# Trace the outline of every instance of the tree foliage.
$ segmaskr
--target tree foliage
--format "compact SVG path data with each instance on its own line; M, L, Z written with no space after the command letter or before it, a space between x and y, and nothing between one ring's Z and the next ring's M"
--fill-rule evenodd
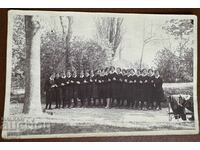
M158 70L159 70L166 81L167 82L189 82L193 81L193 47L192 49L194 39L190 36L193 32L194 28L194 24L193 20L189 19L172 19L165 22L167 23L163 26L163 30L167 32L166 33L172 35L170 36L174 37L174 42L176 42L178 46L171 48L173 49L167 49L165 48L160 50L155 57L155 63Z

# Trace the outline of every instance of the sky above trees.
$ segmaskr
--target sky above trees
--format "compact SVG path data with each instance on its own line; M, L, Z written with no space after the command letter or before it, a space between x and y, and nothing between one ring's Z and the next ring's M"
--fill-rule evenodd
M119 47L123 49L122 52L122 59L124 59L133 63L136 61L139 61L141 54L142 46L144 38L149 38L151 32L155 40L154 40L145 45L144 51L143 62L144 63L149 65L149 67L154 66L154 62L153 61L158 50L165 48L167 48L173 50L177 46L178 42L174 40L174 36L172 36L168 34L166 34L166 31L162 29L163 26L168 19L168 18L172 19L172 17L165 17L157 15L157 17L150 15L143 16L139 15L124 17L123 27L124 29L123 41ZM79 36L83 38L90 39L91 37L91 39L95 37L96 29L94 19L95 21L95 16L83 15L79 15L81 16L75 16L74 18L73 29L73 36ZM194 33L192 36L194 39Z

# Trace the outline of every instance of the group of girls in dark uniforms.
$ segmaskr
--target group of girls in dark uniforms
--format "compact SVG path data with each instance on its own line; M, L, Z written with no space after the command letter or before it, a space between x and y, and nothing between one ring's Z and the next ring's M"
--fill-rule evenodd
M86 107L102 107L109 108L113 107L122 108L129 108L145 110L153 109L154 110L161 110L161 101L163 100L164 96L162 85L163 83L162 79L159 74L159 71L154 71L151 69L136 70L132 69L124 69L112 67L94 71L92 70L80 71L78 75L76 71L70 71L59 73L54 73L47 79L45 84L46 100L46 109L52 109L52 103L55 102L56 106L55 108L59 108Z

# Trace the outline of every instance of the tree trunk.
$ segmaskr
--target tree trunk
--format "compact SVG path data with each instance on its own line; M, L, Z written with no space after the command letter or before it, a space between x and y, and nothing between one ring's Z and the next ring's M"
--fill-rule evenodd
M40 41L41 43L40 39L41 35L39 31L40 27L40 26L39 22L33 21L33 17L31 16L25 16L25 20L26 46L26 60L25 79L25 100L24 102L23 113L31 115L35 115L43 113L42 112L41 102L40 91Z

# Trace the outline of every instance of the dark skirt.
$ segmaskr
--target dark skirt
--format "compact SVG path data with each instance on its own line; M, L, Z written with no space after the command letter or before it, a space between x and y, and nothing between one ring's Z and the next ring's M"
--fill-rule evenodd
M79 98L82 99L86 99L86 89L84 84L81 84L79 90Z
M150 86L149 85L147 92L148 96L148 100L146 100L150 103L152 103L154 100L154 94L155 92L154 87Z
M142 88L140 86L136 86L135 95L136 100L135 98L136 101L141 101L142 97Z
M119 90L117 86L119 85L115 82L114 82L112 83L111 84L111 92L110 90L111 94L110 93L111 97L111 98L116 99L118 98L118 90Z
M46 92L46 104L48 104L52 102L53 100L54 102L54 97L55 97L53 93L53 91L54 90L50 89Z
M122 91L122 83L118 82L116 86L116 93L117 99L121 99L123 94Z
M128 96L131 101L135 101L136 99L136 89L135 85L131 84L129 84L128 92Z
M154 96L154 101L159 102L165 101L164 100L164 93L163 89L155 89Z
M122 100L127 100L129 98L128 93L128 91L129 87L127 83L123 83L122 85L122 89L121 92L122 90L121 97Z
M73 90L73 85L69 85L68 89L68 93L69 99L72 99L73 98L73 94L74 88Z
M97 99L98 97L98 85L96 84L92 84L92 98Z
M110 83L103 83L102 86L102 94L101 94L103 99L110 98L111 96L111 88L110 90L111 86Z
M73 98L76 99L78 98L78 85L73 85Z
M85 84L85 98L90 98L91 96L90 97L91 93L90 88L90 84Z

